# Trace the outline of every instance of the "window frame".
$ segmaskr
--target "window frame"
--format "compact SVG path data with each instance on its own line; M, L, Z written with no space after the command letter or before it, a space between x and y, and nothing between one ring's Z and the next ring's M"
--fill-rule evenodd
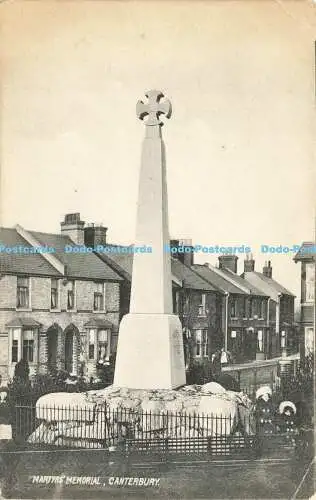
M31 281L29 276L17 276L16 293L16 309L22 310L26 310L30 309L31 299ZM21 297L21 293L24 291L26 294L26 299L25 304L22 304ZM26 280L27 285L22 286L24 285L19 284L19 280Z
M59 286L60 280L59 280L56 278L51 278L51 285L50 310L54 311L59 309L60 305L60 299ZM56 304L54 307L53 302L53 291L55 291ZM53 282L56 282L56 287L53 287ZM68 301L68 296L67 299Z
M75 311L76 309L76 284L75 280L69 280L67 284L67 311ZM69 297L72 296L73 306L71 307L69 307ZM72 288L70 289L68 288L70 284L72 284Z

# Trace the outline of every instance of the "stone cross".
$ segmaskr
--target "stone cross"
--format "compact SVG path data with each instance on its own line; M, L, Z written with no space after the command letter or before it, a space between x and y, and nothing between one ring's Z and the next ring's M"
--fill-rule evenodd
M147 254L136 252L133 257L133 266L129 313L122 318L119 330L114 381L115 386L137 389L170 389L185 385L185 373L182 328L179 317L173 314L171 267L170 254L165 251L170 242L168 223L168 207L165 147L161 135L162 123L159 118L163 113L168 119L171 115L171 104L160 91L152 90L145 93L149 103L138 101L136 109L138 118L145 119L146 129L142 149L137 208L137 216L135 246L149 246L153 251Z
M136 107L136 111L138 118L142 120L147 116L146 123L145 121L146 126L162 126L163 122L159 119L160 115L164 114L167 118L171 118L172 110L171 102L167 99L160 101L165 95L160 91L155 90L151 90L144 93L148 99L148 103L146 104L140 100L137 103Z

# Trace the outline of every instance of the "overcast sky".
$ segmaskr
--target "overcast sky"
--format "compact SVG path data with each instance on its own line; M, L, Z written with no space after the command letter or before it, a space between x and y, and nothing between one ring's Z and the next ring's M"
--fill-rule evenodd
M294 264L291 256L260 255L260 244L294 245L312 239L315 192L314 140L315 136L314 75L315 3L291 1L127 2L89 1L27 1L5 2L1 4L2 40L2 104L1 155L2 164L1 191L1 224L9 228L17 223L28 229L57 233L65 212L80 212L85 222L104 222L111 242L128 243L134 239L139 167L144 125L136 118L135 105L148 88L161 89L172 102L174 114L163 129L167 152L170 233L172 237L191 237L196 244L251 244L258 270L268 256L272 261L275 278L299 295L299 266ZM217 261L214 257L196 254L196 262ZM240 257L239 272L243 268Z

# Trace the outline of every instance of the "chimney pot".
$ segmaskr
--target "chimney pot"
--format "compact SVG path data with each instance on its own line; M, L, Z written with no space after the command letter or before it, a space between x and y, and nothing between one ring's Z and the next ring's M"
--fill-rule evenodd
M255 269L255 261L252 256L252 253L250 257L247 255L248 259L247 257L244 261L244 272L253 272Z
M272 278L272 272L271 261L267 261L269 262L264 264L266 265L263 268L263 275L269 278Z

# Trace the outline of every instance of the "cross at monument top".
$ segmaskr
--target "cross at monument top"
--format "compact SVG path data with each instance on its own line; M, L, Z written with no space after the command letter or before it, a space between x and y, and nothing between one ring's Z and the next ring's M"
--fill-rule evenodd
M136 109L136 113L139 119L143 120L146 116L145 126L162 126L163 122L159 119L160 115L165 114L166 118L170 118L172 111L171 102L167 99L161 100L164 96L163 92L156 90L150 90L144 93L148 99L148 103L146 104L141 100L137 102Z

